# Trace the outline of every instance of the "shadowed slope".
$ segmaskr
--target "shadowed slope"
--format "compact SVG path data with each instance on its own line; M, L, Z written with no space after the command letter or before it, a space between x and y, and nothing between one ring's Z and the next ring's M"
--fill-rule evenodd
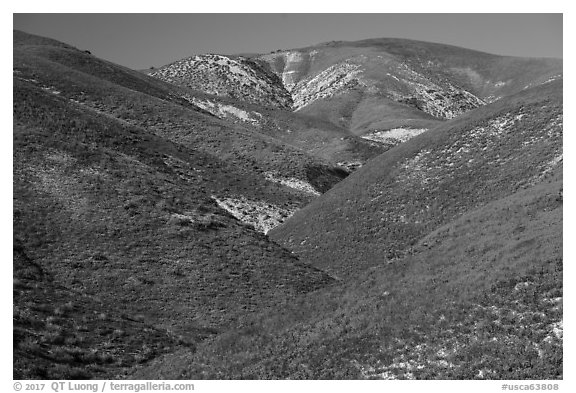
M241 170L204 151L174 141L73 100L53 85L18 74L14 79L14 235L19 246L14 258L32 261L51 279L21 277L18 261L15 265L15 277L25 282L15 283L15 376L22 378L75 378L112 377L167 351L186 347L237 324L248 314L277 304L304 292L317 289L333 281L328 275L299 261L295 256L240 222L218 207L212 198L213 193L247 190L245 194L267 192L270 182L249 177ZM113 355L134 346L141 348L116 360ZM135 103L128 97L116 98L128 106ZM89 315L92 311L105 314L101 317ZM63 299L76 297L69 306ZM101 98L88 96L87 101Z

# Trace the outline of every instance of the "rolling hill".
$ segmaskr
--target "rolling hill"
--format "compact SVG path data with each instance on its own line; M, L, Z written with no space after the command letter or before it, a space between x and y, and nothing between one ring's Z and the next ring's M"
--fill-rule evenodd
M210 130L230 135L243 135L254 144L267 139L244 130L235 130L177 96L168 85L102 61L76 49L36 37L15 33L13 109L14 245L14 330L14 378L117 378L159 354L177 348L192 348L201 340L241 321L246 315L334 282L330 276L308 265L249 226L243 224L220 207L229 195L295 205L309 200L305 193L271 182L236 160L212 153L210 143L202 144ZM190 122L199 130L194 139L178 136L177 127L160 129L144 125L160 121L156 116L171 116L173 123ZM294 162L300 164L306 155L298 151ZM268 143L282 150L283 144L273 141Z
M266 312L254 317L245 329L231 331L202 343L196 352L165 354L138 372L135 377L206 379L232 378L245 379L493 379L551 380L563 378L562 206L560 173L556 171L547 180L472 210L421 239L412 254L398 260L366 270L353 279L342 279L337 285L300 297L298 301L272 313Z
M417 240L437 227L455 219L464 212L505 196L538 181L562 163L562 83L557 81L526 90L451 120L400 145L375 158L343 182L296 214L289 222L270 233L272 237L320 267L337 274L347 274L390 261L408 253Z
M14 379L563 379L563 113L562 60L503 57L445 45L395 39L326 43L306 48L240 56L198 55L146 72L130 70L58 41L14 31L13 120L13 289Z
M345 129L325 120L292 111L292 97L276 74L270 71L267 63L257 59L250 59L240 56L207 55L189 57L156 69L142 70L145 74L180 87L184 86L191 89L186 96L191 102L217 117L282 141L290 145L351 171L388 148L363 139Z
M383 38L352 42L334 41L306 48L273 52L256 58L266 61L274 72L281 77L286 89L291 92L296 110L316 114L358 134L397 127L431 128L434 119L450 119L478 106L518 92L525 88L560 77L562 73L562 62L556 59L534 59L499 56L446 45L402 39Z
M253 54L240 56L210 55L191 56L156 69L146 70L149 75L180 86L186 86L209 95L194 102L219 117L235 116L265 133L352 170L366 163L368 159L416 135L470 110L542 83L548 83L562 76L562 63L557 59L537 59L499 56L452 46L411 40L382 38L353 42L335 41L299 49L279 50L266 54ZM290 127L278 122L278 118L290 119ZM257 104L260 108L245 109L245 104ZM289 114L306 115L304 123L302 117Z
M248 207L260 211L259 205L270 205L262 215L288 215L346 176L347 172L336 164L269 136L237 123L221 120L194 104L192 92L96 58L85 52L59 43L30 36L30 44L26 40L27 34L15 31L14 66L14 77L18 80L32 84L58 97L68 99L71 104L103 115L130 125L143 128L163 138L188 146L214 156L231 168L226 181L213 182L218 189L213 194L227 206L234 201L247 201ZM263 224L258 216L246 214L246 222L252 222L260 228L277 225L279 221L275 219ZM182 167L176 162L167 163L177 171L188 172L186 166Z
M252 317L246 329L231 331L203 342L196 352L180 352L163 355L135 374L138 379L149 374L156 378L323 379L561 379L563 374L562 219L563 190L562 175L562 80L529 88L444 123L380 155L269 233L272 238L338 279L338 284L300 297L296 303Z

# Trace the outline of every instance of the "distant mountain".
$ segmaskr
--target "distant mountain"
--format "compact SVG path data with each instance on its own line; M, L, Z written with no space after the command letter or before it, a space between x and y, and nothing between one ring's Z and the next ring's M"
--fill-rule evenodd
M190 87L220 97L231 97L241 101L290 110L330 122L335 128L347 130L354 135L367 135L368 140L374 134L399 129L407 136L418 130L430 129L444 120L453 118L470 110L536 85L552 81L562 76L562 62L558 59L539 59L499 56L452 46L411 40L382 38L351 42L335 41L304 48L241 56L201 55L186 58L158 69L146 71L151 75L169 82Z
M362 139L345 129L325 120L292 111L292 97L278 76L269 70L267 63L260 59L249 59L241 56L199 55L180 60L157 69L145 70L146 74L178 86L183 86L193 89L185 96L194 104L216 116L281 140L286 143L329 161L350 171L363 164L370 158L386 150L386 147Z
M515 93L525 88L557 78L562 74L562 61L557 59L534 59L498 56L452 46L411 40L382 38L353 42L337 41L300 49L275 52L257 57L268 63L273 71L280 76L287 89L291 92L296 110L310 112L318 112L357 133L363 133L368 129L424 123L427 114L437 119L449 119L504 96ZM400 118L397 113L404 105L405 119ZM409 107L417 110L408 116ZM330 102L334 108L330 109L325 103Z

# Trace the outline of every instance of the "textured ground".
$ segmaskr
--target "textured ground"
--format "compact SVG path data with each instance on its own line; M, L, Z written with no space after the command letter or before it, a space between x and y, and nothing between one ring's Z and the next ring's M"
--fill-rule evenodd
M561 379L563 375L563 124L561 60L501 57L444 45L389 39L326 43L307 48L250 56L195 55L154 71L156 78L109 63L65 44L14 31L13 181L14 379L134 378L143 379Z

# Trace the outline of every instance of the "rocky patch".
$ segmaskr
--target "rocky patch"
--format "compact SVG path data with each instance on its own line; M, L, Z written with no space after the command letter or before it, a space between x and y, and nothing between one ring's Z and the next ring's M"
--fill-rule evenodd
M486 102L467 91L458 87L447 81L440 84L433 81L428 77L415 71L405 63L401 63L395 70L400 82L402 82L404 89L390 93L395 100L415 107L435 117L445 119L450 119L470 110L485 105ZM408 92L404 91L407 87Z
M226 119L234 121L248 122L257 125L262 117L260 113L253 111L248 112L234 106L223 104L214 100L202 99L195 97L191 97L190 102L199 107L222 119Z
M293 89L292 92L294 103L294 110L298 110L317 100L331 97L346 89L361 83L359 75L361 74L362 70L359 64L347 61L332 66L310 79L299 82Z
M303 180L296 178L290 177L286 177L276 172L266 172L265 175L266 180L273 182L282 184L282 185L316 196L318 196L322 194L314 188L311 184Z
M243 223L253 226L254 229L265 234L269 231L283 222L293 214L295 210L284 209L266 202L249 200L243 196L239 196L235 198L219 198L212 196L212 197L220 207L228 212Z
M427 129L401 128L394 128L389 130L375 131L371 133L362 136L362 138L372 141L380 143L391 146L395 146L408 140L428 130Z
M425 185L439 180L443 177L442 173L467 168L473 168L480 164L495 167L500 167L518 159L518 155L504 155L504 152L495 153L503 143L514 145L520 150L545 142L554 145L553 156L547 161L541 162L539 179L561 162L562 116L560 115L535 132L526 131L522 126L522 122L527 113L519 112L517 113L506 113L491 119L483 126L479 126L469 129L442 150L434 152L425 148L412 158L408 159L402 164L399 176L399 181L416 182L420 185ZM485 152L479 156L478 152Z

